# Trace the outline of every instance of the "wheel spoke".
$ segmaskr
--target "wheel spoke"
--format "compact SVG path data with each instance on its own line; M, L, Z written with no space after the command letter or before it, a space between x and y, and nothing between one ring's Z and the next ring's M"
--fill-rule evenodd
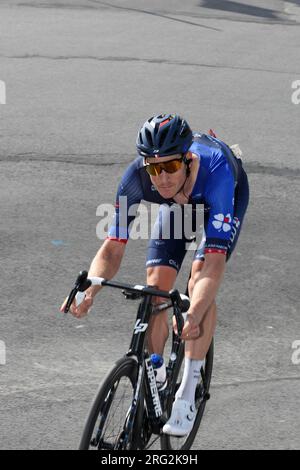
M120 360L112 371L108 374L95 399L88 418L80 446L81 449L108 450L129 448L131 445L131 431L126 429L131 427L129 421L135 390L135 382L137 378L137 364L133 359L125 358Z

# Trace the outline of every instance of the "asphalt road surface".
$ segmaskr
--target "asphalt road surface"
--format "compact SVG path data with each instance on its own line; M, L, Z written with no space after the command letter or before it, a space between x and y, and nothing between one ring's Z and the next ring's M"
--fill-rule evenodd
M59 314L58 307L69 291L78 271L88 266L101 242L96 236L97 208L102 203L113 203L118 182L125 168L135 155L135 139L139 126L151 115L164 112L177 112L185 116L195 130L206 131L212 127L225 142L241 144L251 187L251 200L240 241L230 262L218 299L219 310L212 394L193 449L300 449L300 356L292 346L300 339L299 310L299 200L300 94L293 85L300 77L299 51L300 1L247 1L113 0L105 2L94 0L0 0L0 80L6 84L6 101L0 94L0 236L1 292L0 344L6 348L6 364L0 365L0 449L76 449L91 400L104 374L127 349L135 317L136 303L125 303L119 292L103 291L89 317L81 321ZM145 282L145 240L129 241L125 259L116 279L137 283ZM177 284L183 290L191 261L191 253L186 259Z

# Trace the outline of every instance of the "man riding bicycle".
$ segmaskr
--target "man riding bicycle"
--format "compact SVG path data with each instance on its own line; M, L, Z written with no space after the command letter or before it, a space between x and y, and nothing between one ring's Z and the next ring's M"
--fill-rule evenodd
M107 238L97 253L91 264L88 277L96 276L111 279L118 272L129 236L129 226L134 218L129 208L140 203L141 199L161 205L156 223L156 235L152 236L149 243L146 267L147 277L147 285L155 286L161 290L170 291L174 284L190 242L184 235L179 239L174 236L175 226L171 227L170 236L166 239L160 235L167 220L172 225L171 208L176 204L181 206L188 205L204 204L204 230L202 240L194 256L188 288L191 302L181 337L186 341L184 373L180 387L176 393L170 418L163 428L164 433L177 436L183 436L189 433L193 426L196 414L195 403L195 391L216 326L217 310L215 299L225 271L225 265L236 245L248 204L249 196L248 180L240 159L235 156L230 148L216 137L211 130L210 135L193 133L187 122L178 115L158 115L147 120L139 131L136 144L138 156L128 167L122 179L117 192L115 216ZM152 316L148 329L147 339L149 352L162 355L169 333L167 312L163 310L160 314ZM71 313L79 319L87 314L100 287L93 286L87 290L85 299L80 306L72 305ZM126 215L120 213L120 200L122 196L127 198L127 211ZM157 298L155 303L160 303L161 299Z

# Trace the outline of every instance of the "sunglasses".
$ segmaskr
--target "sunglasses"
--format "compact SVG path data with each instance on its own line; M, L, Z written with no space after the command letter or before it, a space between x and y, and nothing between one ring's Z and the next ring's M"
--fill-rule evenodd
M181 168L183 160L183 156L179 159L174 159L166 162L158 163L146 163L145 165L147 173L152 176L157 176L161 174L163 170L168 173L171 174L176 172Z

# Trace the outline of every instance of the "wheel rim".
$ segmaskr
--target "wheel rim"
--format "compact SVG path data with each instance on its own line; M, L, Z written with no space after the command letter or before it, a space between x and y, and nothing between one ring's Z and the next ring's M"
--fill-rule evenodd
M133 386L129 377L124 376L119 379L108 391L107 395L99 415L92 435L90 448L95 450L104 449L112 450L118 448L126 448L128 437L124 432L125 425L128 421L129 412L131 408L133 397Z

